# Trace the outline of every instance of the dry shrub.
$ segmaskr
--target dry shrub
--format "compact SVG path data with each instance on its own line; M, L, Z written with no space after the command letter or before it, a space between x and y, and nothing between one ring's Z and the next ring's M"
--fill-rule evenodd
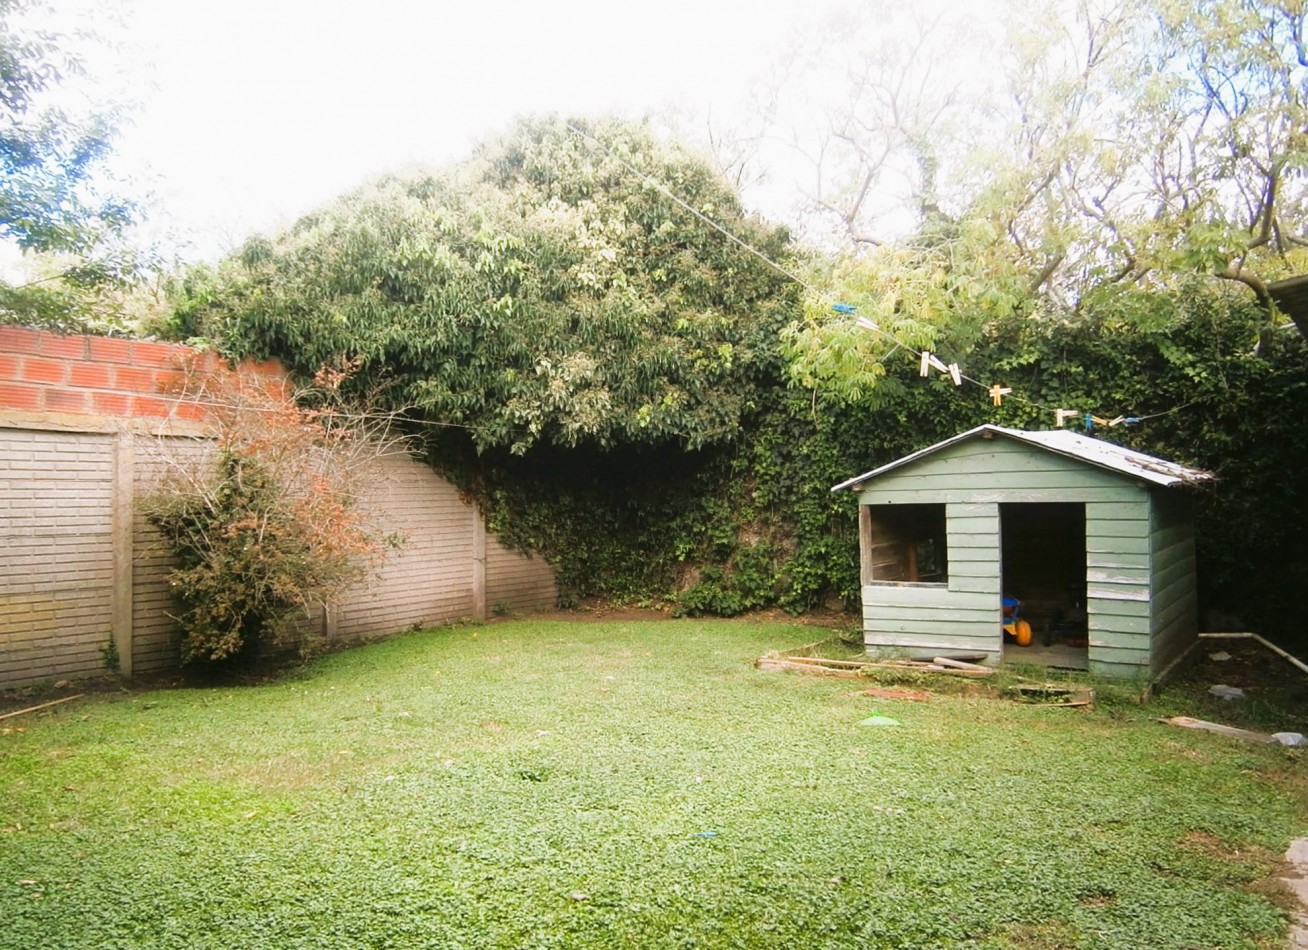
M179 398L203 406L211 435L208 451L197 452L173 438L157 442L165 473L159 488L146 501L146 517L161 530L178 563L169 578L180 608L177 618L183 630L182 661L212 663L232 660L279 636L296 614L326 603L377 564L387 544L361 500L380 456L406 451L402 440L393 434L392 416L344 406L339 391L354 367L321 370L310 385L293 392L285 378L249 367L234 368L197 358L183 374Z

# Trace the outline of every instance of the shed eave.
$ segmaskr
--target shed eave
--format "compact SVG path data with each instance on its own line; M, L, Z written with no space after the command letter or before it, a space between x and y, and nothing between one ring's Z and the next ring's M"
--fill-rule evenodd
M867 482L966 440L979 436L989 438L999 435L1115 473L1160 487L1172 487L1212 479L1212 474L1064 430L1055 430L1040 432L1012 429L991 424L984 424L834 486L832 492L849 489L862 490Z

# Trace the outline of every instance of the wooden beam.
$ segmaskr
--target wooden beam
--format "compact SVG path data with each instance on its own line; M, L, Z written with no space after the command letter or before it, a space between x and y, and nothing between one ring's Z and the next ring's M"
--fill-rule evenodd
M76 694L71 696L65 697L22 709L2 714L0 714L0 720L6 719L43 709L82 698L85 694Z
M110 595L111 627L110 634L118 659L118 672L127 677L132 676L134 653L133 605L134 587L133 569L134 563L133 539L134 503L134 436L128 431L119 431L113 443L113 472L111 514L112 562L112 585Z
M874 578L874 563L872 519L870 506L859 505L859 531L860 569L861 585L868 585Z

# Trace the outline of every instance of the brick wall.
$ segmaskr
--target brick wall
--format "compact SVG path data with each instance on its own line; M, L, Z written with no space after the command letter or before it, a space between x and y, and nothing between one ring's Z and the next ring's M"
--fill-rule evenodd
M178 418L197 421L203 419L203 408L168 396L182 380L178 371L185 361L199 357L195 350L182 345L94 336L66 336L42 331L0 326L0 409L91 415L119 418ZM276 373L275 365L263 368Z
M204 406L176 397L183 365L210 358L180 345L0 327L0 687L100 672L104 647L114 642L126 674L166 671L177 667L179 635L172 620L168 574L172 561L134 502L158 484L164 457L176 452L205 451ZM371 636L466 617L485 617L487 603L521 610L552 605L556 594L551 570L540 560L510 552L485 533L480 513L425 464L409 458L381 459L369 501L387 530L401 533L407 540L370 579L341 599L328 616L308 618L305 625L344 638ZM278 385L285 378L278 364L246 364Z

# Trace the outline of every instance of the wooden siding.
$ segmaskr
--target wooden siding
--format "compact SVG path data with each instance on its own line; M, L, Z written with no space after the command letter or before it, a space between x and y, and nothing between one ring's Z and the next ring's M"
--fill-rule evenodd
M881 476L859 493L859 501L866 505L915 504L977 504L1007 501L1088 501L1121 502L1139 501L1148 496L1145 488L1131 480L1072 459L1003 438L988 440L973 438Z
M1092 672L1118 677L1138 675L1150 666L1150 588L1149 553L1150 495L1142 489L1134 502L1091 502L1086 505L1088 657Z
M948 584L896 585L869 584L862 587L864 642L870 653L889 646L924 653L932 650L985 652L997 663L1002 646L1001 611L999 584L999 519L997 504L947 505Z
M113 435L68 432L50 433L19 429L0 429L0 685L18 685L47 679L99 673L102 669L102 650L112 638L114 541L112 527L115 462Z
M1000 600L1002 571L998 508L999 503L1084 503L1086 514L1086 575L1090 665L1093 670L1117 677L1142 675L1157 661L1152 652L1155 611L1152 586L1160 579L1153 568L1156 541L1151 522L1151 495L1147 488L1129 478L1019 442L1000 439L965 441L873 480L860 493L861 505L948 504L948 587L904 588L918 592L907 597L894 587L863 586L865 643L870 647L953 647L983 650L997 656L1002 647ZM1181 544L1172 523L1157 538Z
M1150 540L1152 560L1151 630L1152 634L1151 667L1153 673L1159 673L1194 641L1198 627L1195 541L1188 497L1174 491L1160 490L1155 492Z
M860 492L861 504L947 503L964 504L1012 502L1081 502L1132 503L1148 498L1144 487L1128 479L1076 460L1007 439L974 439L958 444L877 478Z

